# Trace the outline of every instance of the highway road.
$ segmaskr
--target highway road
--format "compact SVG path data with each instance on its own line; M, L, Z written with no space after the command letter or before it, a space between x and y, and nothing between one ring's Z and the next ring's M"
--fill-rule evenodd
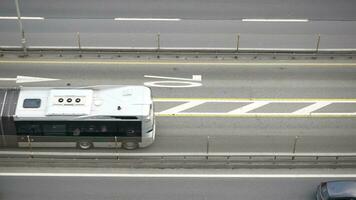
M37 46L78 47L76 32L80 33L81 47L157 48L157 34L160 33L160 48L221 48L236 49L237 33L241 34L239 48L263 48L316 49L317 34L321 35L320 49L356 49L355 1L350 0L338 1L326 0L322 1L312 0L292 0L288 1L278 0L254 0L250 1L242 0L235 1L227 0L215 2L206 0L181 1L167 0L169 1L155 0L146 1L140 0L127 0L121 1L107 0L98 2L91 0L59 1L30 0L19 2L23 17L40 17L40 19L24 19L23 23L28 46ZM0 46L20 46L20 34L17 20L4 18L16 16L15 8L13 0L3 0L0 7ZM301 19L302 21L267 22L241 21L245 19L257 19ZM114 18L123 18L126 20L114 21Z
M356 150L354 145L356 125L354 116L356 92L356 64L351 61L279 61L273 62L269 61L231 62L215 61L193 62L176 60L166 61L129 61L102 59L59 59L39 60L7 58L0 60L1 80L1 87L26 86L66 86L68 82L72 86L81 86L103 84L147 84L152 87L156 107L158 140L151 148L141 150L147 152L206 152L207 136L210 136L210 150L217 152L246 152L250 151L261 152L292 152L295 136L301 137L297 144L297 152L352 152ZM27 80L17 76L26 76L56 79L51 81L18 83ZM310 117L308 113L323 115L318 117ZM235 110L242 107L246 111ZM351 101L342 103L345 99ZM253 103L250 107L243 107Z
M186 61L178 59L171 61L167 60L159 61L152 60L130 61L106 59L48 59L38 60L10 58L2 58L0 62L1 78L16 78L16 76L29 76L59 79L54 81L27 83L18 84L13 81L0 81L1 86L9 87L18 85L29 86L66 86L67 82L74 86L102 84L142 84L154 81L174 81L174 78L179 78L175 81L190 79L194 82L200 82L202 86L185 88L179 87L175 88L169 87L153 87L153 95L157 98L283 98L356 98L356 63L352 60L316 61L310 60L300 61L244 61L240 62L210 61ZM192 75L199 75L201 80L193 80ZM189 84L178 84L178 86L189 86Z
M117 17L140 18L173 18L196 19L228 19L255 18L297 18L319 20L355 20L356 18L354 10L356 3L352 0L335 1L331 0L317 1L319 0L291 0L287 1L279 0L226 0L220 1L198 0L183 1L165 0L122 0L118 1L112 0L99 1L91 0L77 0L73 1L67 0L58 1L54 0L29 0L25 1L20 1L21 9L24 16L36 16L50 18L112 18ZM13 0L3 0L1 3L0 12L2 16L15 16L16 12Z
M245 178L223 177L211 178L203 177L168 177L145 177L110 177L101 177L100 174L87 177L83 176L75 177L70 175L62 177L59 172L59 175L41 176L32 175L26 176L0 176L0 197L4 200L12 200L25 199L29 200L46 199L60 200L64 199L87 200L101 199L150 200L213 200L219 199L230 200L242 199L247 200L257 200L261 199L268 200L311 200L315 199L315 191L318 184L323 181L341 179L336 177L332 178L323 178L319 177L310 178L301 176L300 178L291 177L281 178L275 178L264 178L262 174L260 178L249 177L247 173Z
M81 33L80 34L81 47L142 48L157 48L157 34L160 33L160 48L213 48L236 49L237 45L237 33L241 34L240 35L239 49L253 48L269 48L302 49L314 50L317 45L317 34L321 36L319 47L321 49L356 49L356 43L355 37L356 33L356 21L320 21L298 22L243 22L240 20L193 20L171 21L115 21L112 19L47 19L43 20L23 20L25 34L28 46L33 46L44 47L48 46L67 47L78 47L77 32ZM20 46L20 35L17 20L6 20L0 20L0 46Z

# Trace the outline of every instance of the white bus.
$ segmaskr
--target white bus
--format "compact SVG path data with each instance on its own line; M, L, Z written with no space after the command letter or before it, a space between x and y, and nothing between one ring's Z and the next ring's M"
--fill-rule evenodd
M125 86L99 85L88 87L32 87L6 88L0 89L0 118L1 146L34 147L78 147L84 149L88 149L92 147L107 147L133 149L140 147L146 147L153 143L155 139L155 122L153 108L153 103L150 89L144 86Z

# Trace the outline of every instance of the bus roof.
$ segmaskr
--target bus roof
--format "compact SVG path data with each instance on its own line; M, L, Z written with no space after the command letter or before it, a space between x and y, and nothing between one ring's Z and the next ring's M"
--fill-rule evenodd
M135 116L137 117L149 115L149 110L152 103L151 93L150 89L144 86L124 86L110 85L108 86L74 87L64 87L60 88L48 87L24 87L20 88L17 106L15 115L18 120L33 118L60 119L75 119L115 117L126 116L130 117Z

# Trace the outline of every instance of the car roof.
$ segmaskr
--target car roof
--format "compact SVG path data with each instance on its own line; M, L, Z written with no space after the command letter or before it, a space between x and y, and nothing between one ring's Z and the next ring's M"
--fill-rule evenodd
M329 181L331 182L327 182L327 187L329 195L334 198L341 197L356 197L356 181Z

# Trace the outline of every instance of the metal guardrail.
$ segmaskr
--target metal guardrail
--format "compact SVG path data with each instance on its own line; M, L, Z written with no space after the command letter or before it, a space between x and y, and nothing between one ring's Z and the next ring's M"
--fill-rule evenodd
M136 52L144 53L148 53L152 52L157 53L157 52L164 53L232 53L236 54L251 53L288 53L292 54L298 53L298 54L302 53L309 54L313 53L322 54L346 54L344 53L351 54L356 53L356 48L352 48L340 49L341 48L333 49L322 49L296 48L239 48L238 50L234 48L172 48L162 47L158 48L152 47L88 47L82 46L78 47L74 46L29 46L25 49L30 52L41 51L74 51L83 53L88 52L119 52L138 53ZM17 51L22 52L23 48L20 46L0 46L0 51Z
M52 152L30 151L0 151L0 166L45 166L70 167L111 167L134 168L214 168L212 169L221 168L352 168L356 167L356 153L261 153L257 152L235 153L145 153L99 152Z
M0 156L48 156L71 157L91 157L95 158L106 157L114 157L137 158L152 158L157 157L157 158L180 157L187 157L185 158L194 157L222 157L226 158L237 157L293 157L306 157L318 159L323 157L328 158L333 158L337 159L342 158L356 158L356 153L285 153L273 152L269 153L253 152L223 153L168 153L132 153L110 152L53 152L31 151L0 151Z

